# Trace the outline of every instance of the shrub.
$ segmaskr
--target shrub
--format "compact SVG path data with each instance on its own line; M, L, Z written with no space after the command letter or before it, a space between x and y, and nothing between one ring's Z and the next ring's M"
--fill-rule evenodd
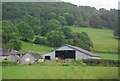
M36 36L36 38L34 42L35 44L46 45L47 43L47 38L45 37L40 36Z
M78 65L84 67L87 65L82 61L84 60L79 59L74 61L74 65Z
M2 60L1 62L0 60L0 65L6 66L7 65L18 65L18 63L16 62L14 62L6 60Z
M83 62L86 63L87 66L117 66L118 68L120 61L116 60L112 60L100 59L84 59Z

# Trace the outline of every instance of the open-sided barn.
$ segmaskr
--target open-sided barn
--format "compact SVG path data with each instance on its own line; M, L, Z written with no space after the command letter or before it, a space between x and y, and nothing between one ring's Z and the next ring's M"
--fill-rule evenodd
M88 51L78 47L69 45L64 45L60 47L49 53L42 55L44 59L54 60L61 59L89 59L87 58L96 59L100 59L100 56L94 54Z

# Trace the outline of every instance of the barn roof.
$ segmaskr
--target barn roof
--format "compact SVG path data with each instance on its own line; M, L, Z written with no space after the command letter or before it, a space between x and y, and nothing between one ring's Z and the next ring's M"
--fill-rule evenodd
M29 54L33 57L37 59L43 59L43 57L39 54L34 52L28 51L30 52L26 52L26 55L28 53Z
M66 46L74 49L84 53L88 55L96 57L101 57L99 56L94 54L86 50L79 47L66 44L67 45L64 45L60 47L59 48L63 47L64 46Z
M0 48L0 54L1 56L8 55L20 54L21 53L15 50L6 49Z

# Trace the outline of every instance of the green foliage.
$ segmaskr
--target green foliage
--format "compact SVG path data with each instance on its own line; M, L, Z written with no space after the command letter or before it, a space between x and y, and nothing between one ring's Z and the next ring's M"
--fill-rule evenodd
M63 26L67 24L67 22L64 16L60 16L59 15L58 20L61 24Z
M82 21L81 24L82 27L89 27L90 25L88 21Z
M35 26L31 27L33 30L35 35L37 35L41 34L42 28L42 26L38 25L33 25Z
M52 12L48 15L48 20L54 19L58 18L57 17L56 13Z
M63 13L63 15L65 18L67 22L67 25L74 25L75 24L75 20L72 14L68 13Z
M40 25L41 23L40 19L39 19L36 17L29 15L25 15L22 19L23 21L29 24L29 26L33 26L32 27L35 25Z
M37 44L43 45L47 45L47 38L45 37L40 36L36 36L34 43Z
M43 25L49 20L54 19L58 19L62 25L66 23L64 22L66 19L67 25L73 25L77 24L77 26L81 26L81 20L79 23L79 17L82 21L90 21L90 26L93 26L95 28L106 28L113 29L117 27L118 20L116 19L120 19L118 17L118 12L119 10L114 9L106 10L102 8L102 9L97 10L96 8L88 6L79 6L69 3L62 2L60 3L28 3L19 3L15 2L17 3L3 3L3 14L2 18L5 19L10 20L15 24L16 24L21 21L23 21L27 23L31 26L40 24ZM84 22L87 23L82 25L88 26L88 22ZM62 18L59 16L63 16Z
M120 28L118 27L114 30L113 34L116 38L120 38Z
M19 51L20 51L22 45L20 40L13 40L15 39L11 40L7 43L11 43L12 47L12 49Z
M73 38L72 37L72 35L73 33L71 29L67 27L63 27L62 30L62 31L65 35L67 39Z
M5 43L2 44L2 47L6 49L13 49L19 51L20 50L22 45L20 40L13 39L12 38L9 42Z
M22 37L21 39L24 41L33 41L33 40L35 36L33 31L28 24L24 22L21 22L17 24L16 27L18 28L19 32Z
M0 65L5 66L18 65L16 62L14 62L6 60L2 60L1 62L0 60Z
M62 45L66 43L65 37L66 39L66 37L63 32L59 31L51 31L46 34L46 35L48 42L49 45L52 46L57 47Z
M61 25L59 21L54 19L53 19L51 20L50 20L46 23L41 32L42 35L44 35L50 31L54 30L58 30L56 31L61 30Z
M86 63L87 66L114 66L118 67L120 62L120 61L116 60L110 60L106 59L108 60L104 59L84 59L83 62Z
M7 43L9 40L14 39L19 39L20 37L19 32L18 34L18 30L12 23L12 22L7 20L3 20L2 23L2 41L3 43Z
M87 33L83 32L81 33L76 33L76 37L73 39L74 43L74 45L80 47L89 51L91 51L93 47L93 44L90 38Z
M79 65L83 67L87 66L86 65L83 61L84 60L79 59L77 60L75 60L74 64Z

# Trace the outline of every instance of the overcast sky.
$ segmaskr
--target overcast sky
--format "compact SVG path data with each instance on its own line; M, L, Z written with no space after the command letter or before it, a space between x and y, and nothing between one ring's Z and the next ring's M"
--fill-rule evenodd
M100 8L104 8L108 10L112 8L113 10L113 8L118 9L118 3L120 0L61 0L63 1L72 3L77 5L84 6L89 6L94 7L98 9Z

